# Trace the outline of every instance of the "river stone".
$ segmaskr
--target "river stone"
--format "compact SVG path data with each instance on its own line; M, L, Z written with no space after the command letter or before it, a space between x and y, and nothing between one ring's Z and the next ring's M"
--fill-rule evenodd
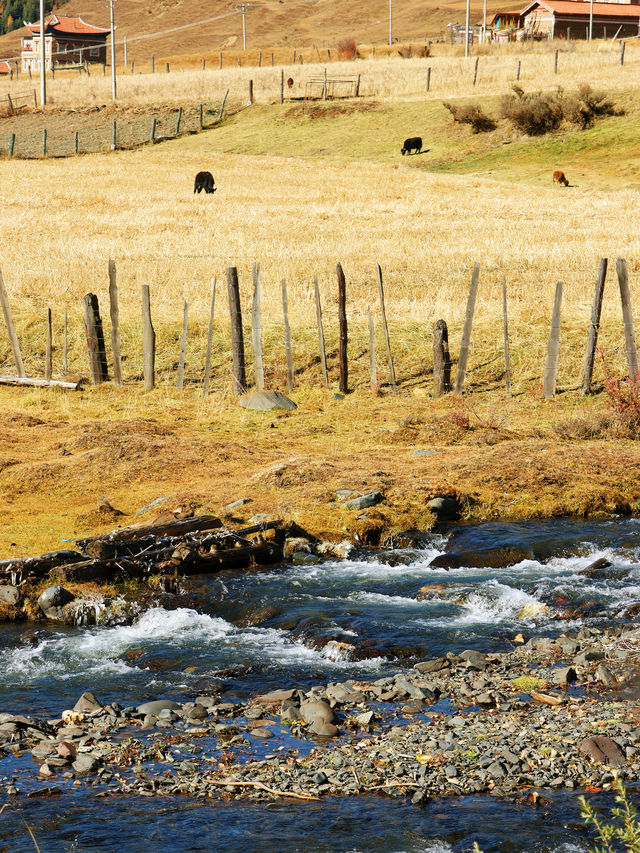
M141 704L137 708L138 713L146 715L159 715L161 711L166 710L172 711L180 708L179 704L172 700L164 699L156 700Z
M434 498L428 502L428 506L436 516L437 521L447 521L452 520L458 517L460 512L460 507L458 502L455 498L448 496L443 496Z
M262 726L254 728L250 732L253 737L261 739L268 739L274 737L274 734L272 730Z
M73 763L72 766L77 775L81 775L87 773L91 773L95 771L99 765L98 759L91 755L86 753L81 753Z
M74 706L73 711L83 713L89 713L93 711L98 710L104 707L102 703L96 697L93 693L87 691L83 693Z
M437 672L450 667L450 661L445 657L442 657L417 663L413 668L423 673L430 673Z
M595 675L602 685L606 687L613 687L617 685L618 681L616 677L606 665L601 663L596 669Z
M44 590L38 599L38 605L46 617L52 621L64 621L63 607L74 599L73 594L59 585L54 585Z
M378 491L374 491L345 501L343 505L346 510L359 510L374 506L384 500L383 495Z
M577 673L573 667L564 667L554 671L552 680L554 684L569 684L575 682L577 679Z
M580 751L596 762L605 763L612 767L619 767L624 766L627 762L624 754L616 742L610 738L605 736L596 736L585 739L581 742L579 746Z
M297 405L290 399L280 391L257 391L244 396L237 402L241 407L252 410L263 411L269 411L274 409L297 410Z
M19 601L21 596L19 590L15 586L9 585L0 585L0 602L10 605L16 605Z
M253 704L266 705L280 703L291 698L295 694L295 689L279 689L281 690L276 690L257 696L253 699Z
M331 723L320 719L315 719L308 728L309 732L322 737L336 737L339 733L337 727Z
M583 665L590 662L601 660L605 657L605 653L603 649L590 648L578 654L575 658L575 663L578 665Z
M327 703L320 700L310 700L312 701L303 702L300 707L300 713L303 720L308 723L323 722L332 723L336 718L334 712Z

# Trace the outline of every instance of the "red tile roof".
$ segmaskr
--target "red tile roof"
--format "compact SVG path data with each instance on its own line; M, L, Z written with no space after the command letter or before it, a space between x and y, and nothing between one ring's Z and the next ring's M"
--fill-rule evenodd
M69 17L52 15L49 20L45 20L45 31L51 31L58 34L73 35L107 35L111 30L97 27L87 23L81 17ZM32 32L37 34L40 30L40 22L27 24L26 25Z
M591 3L586 0L535 0L524 8L520 14L525 15L535 7L540 6L563 16L568 15L585 16L590 14ZM593 2L593 16L613 17L617 18L624 17L640 19L640 5L633 3L623 3Z
M2 60L0 60L0 73L10 73L11 69L10 68L9 62Z

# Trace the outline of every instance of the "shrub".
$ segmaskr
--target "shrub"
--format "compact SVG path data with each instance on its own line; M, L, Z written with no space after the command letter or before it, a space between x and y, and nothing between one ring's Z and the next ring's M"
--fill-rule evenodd
M566 120L584 129L591 127L597 118L606 115L619 115L623 112L613 104L605 93L593 91L588 84L582 84L579 88L578 93L565 99L564 108L564 113Z
M443 103L444 107L452 114L454 121L471 125L474 133L485 132L494 130L496 126L495 122L489 117L478 107L472 104L466 105L460 105L449 103Z
M602 360L605 376L604 388L609 405L613 412L619 437L640 438L640 377L636 376L632 379L628 377L621 379L612 377L608 372L603 353L601 349L599 353Z
M612 853L623 850L627 853L640 853L640 826L636 809L630 801L621 779L617 778L613 785L616 795L615 800L619 805L611 810L611 822L608 823L598 815L593 807L587 802L583 795L579 798L581 814L585 824L593 826L596 831L596 840L603 844L593 849L592 853Z
M559 127L564 117L561 95L553 93L539 93L525 94L520 87L516 87L514 95L503 97L500 106L501 115L510 122L520 131L530 136L542 135Z
M356 42L354 38L347 38L338 42L337 47L337 52L339 60L351 60L357 58L360 56L358 51Z

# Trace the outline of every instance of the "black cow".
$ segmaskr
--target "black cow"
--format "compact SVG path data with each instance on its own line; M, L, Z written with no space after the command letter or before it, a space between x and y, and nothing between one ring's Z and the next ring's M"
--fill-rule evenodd
M420 153L422 149L422 137L413 137L405 139L401 152L402 156L406 153L411 154L412 150L416 153Z
M214 185L214 179L211 173L207 171L201 171L196 174L194 188L194 193L199 193L203 188L206 193L214 193L216 189Z

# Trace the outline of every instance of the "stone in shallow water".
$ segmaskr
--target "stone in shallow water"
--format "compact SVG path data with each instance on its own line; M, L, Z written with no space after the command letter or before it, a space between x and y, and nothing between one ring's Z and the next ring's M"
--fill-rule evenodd
M98 710L103 707L103 705L92 692L85 691L77 701L73 709L74 712L85 713L89 713L93 711Z
M265 739L273 738L274 734L271 729L264 727L256 727L251 730L251 735L256 738Z
M157 715L164 710L175 710L180 708L179 704L171 700L156 700L141 704L137 708L138 713L149 715Z
M626 759L624 754L616 742L610 738L605 736L595 736L586 739L580 743L579 747L580 751L596 762L605 763L612 767L619 767L626 764Z
M244 396L238 401L238 405L247 409L261 411L269 411L275 409L296 410L298 405L281 392L277 391L257 391Z

